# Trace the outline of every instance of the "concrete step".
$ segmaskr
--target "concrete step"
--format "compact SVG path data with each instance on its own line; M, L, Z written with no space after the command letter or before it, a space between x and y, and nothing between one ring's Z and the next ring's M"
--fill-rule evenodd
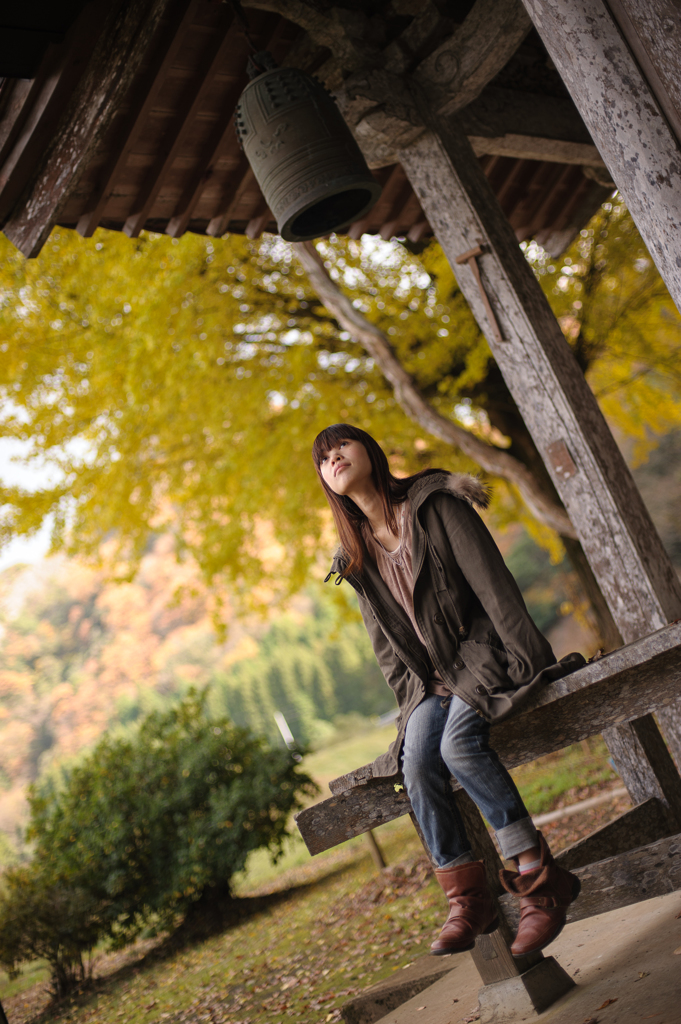
M341 1014L345 1024L373 1024L432 985L457 967L457 957L436 957L428 955L420 958L396 971L389 977L377 983L344 1004L341 1008Z
M577 984L566 995L542 1013L521 1010L501 998L494 1006L488 997L479 1004L480 977L468 952L448 959L456 972L446 975L373 1023L378 1024L470 1024L479 1013L479 1024L576 1024L587 1020L606 1024L680 1024L679 996L681 989L681 890L669 894L569 924L545 952L546 957L555 957Z

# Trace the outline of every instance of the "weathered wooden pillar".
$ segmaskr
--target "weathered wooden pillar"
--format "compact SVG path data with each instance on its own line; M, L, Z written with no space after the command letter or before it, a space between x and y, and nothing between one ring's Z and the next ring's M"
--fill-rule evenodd
M681 152L673 125L681 123L679 76L681 61L681 11L672 0L522 0L617 186L677 306L681 310Z
M522 0L582 116L676 304L681 311L681 75L681 7L671 0L532 0ZM676 704L658 715L677 763L681 769L681 705Z
M681 615L681 586L628 469L578 365L463 132L451 121L433 126L399 157L454 271L462 291L487 338L501 370L564 503L625 642L644 636ZM645 745L629 727L615 727L610 736L613 759L635 803L652 796L662 800L673 822L681 798L681 782L654 721L645 719ZM480 247L483 254L477 257L479 274L500 333L492 325L471 261L457 262L458 258ZM425 121L429 116L426 99L419 102ZM635 743L635 754L622 756Z

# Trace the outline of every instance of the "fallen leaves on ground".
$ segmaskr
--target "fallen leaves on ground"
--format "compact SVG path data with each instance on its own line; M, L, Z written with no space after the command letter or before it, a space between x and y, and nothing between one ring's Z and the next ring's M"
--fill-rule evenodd
M621 796L585 811L541 826L541 831L554 853L584 838L631 807L631 799L627 796ZM571 791L551 809L558 809L562 806L568 806L584 799L595 796L621 785L620 778L592 786Z
M262 908L235 927L206 942L156 958L150 942L100 959L97 993L50 1008L43 984L12 997L5 1006L12 1024L27 1024L41 1015L41 1024L98 1024L249 1024L281 1024L285 1015L297 1024L337 1024L343 1003L412 960L426 954L432 934L437 930L445 910L442 894L431 881L432 869L408 821L386 841L387 859L405 858L376 875L367 858L333 861L324 877L317 866L296 869L295 879L283 873L270 886L271 900L261 886ZM544 827L555 852L594 830L625 808L627 801L623 798ZM472 1024L480 1018L477 1009L460 1019L461 1024ZM598 1017L591 1017L583 1024L598 1024ZM255 893L244 893L253 903Z
M613 997L615 998L610 998L606 999L598 1009L601 1010L618 1001L618 997Z

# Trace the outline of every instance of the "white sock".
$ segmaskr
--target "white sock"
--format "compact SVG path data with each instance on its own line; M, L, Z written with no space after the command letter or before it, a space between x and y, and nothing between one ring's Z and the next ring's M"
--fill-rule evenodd
M541 859L538 859L531 862L524 864L518 864L518 870L520 874L524 874L540 866L541 864Z

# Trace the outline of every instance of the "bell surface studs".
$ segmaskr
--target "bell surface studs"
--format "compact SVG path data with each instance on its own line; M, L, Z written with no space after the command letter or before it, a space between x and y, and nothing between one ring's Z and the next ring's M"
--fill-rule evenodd
M253 68L269 68L253 78L240 97L236 113L237 135L268 205L276 220L280 234L286 241L303 241L320 237L345 227L364 216L380 197L381 187L371 173L360 149L333 99L322 84L304 72L293 68L273 68L270 55L255 54L252 60Z

